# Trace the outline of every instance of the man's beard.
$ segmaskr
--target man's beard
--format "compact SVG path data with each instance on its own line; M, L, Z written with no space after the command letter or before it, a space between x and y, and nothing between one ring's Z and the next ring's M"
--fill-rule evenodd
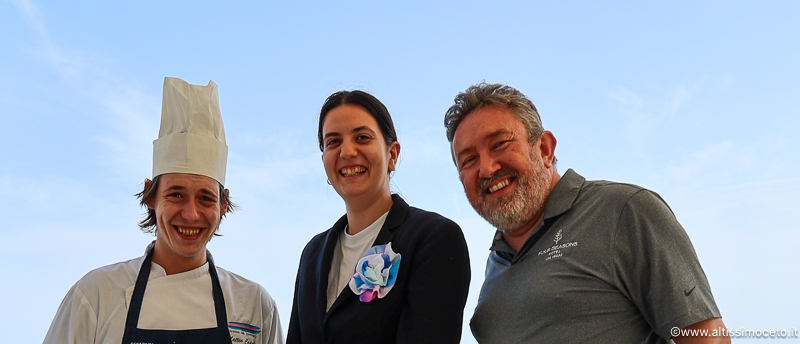
M550 184L547 172L541 159L532 158L533 168L525 171L520 175L519 171L504 169L500 170L491 178L481 180L477 192L478 196L476 200L469 199L472 206L482 217L501 231L507 233L521 228L533 220L544 207L550 191ZM485 198L487 186L498 179L506 176L511 176L516 179L517 189L513 192L497 199L489 201Z

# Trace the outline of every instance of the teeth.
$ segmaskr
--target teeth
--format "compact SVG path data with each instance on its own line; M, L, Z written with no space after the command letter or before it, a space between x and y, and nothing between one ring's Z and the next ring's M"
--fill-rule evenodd
M200 233L200 229L186 229L179 227L177 227L178 230L182 235L187 236L195 236Z
M510 179L507 179L489 188L489 193L493 193L501 189L510 184Z
M363 167L356 167L352 168L347 168L340 170L340 173L344 176L348 177L357 175L366 171L367 170Z

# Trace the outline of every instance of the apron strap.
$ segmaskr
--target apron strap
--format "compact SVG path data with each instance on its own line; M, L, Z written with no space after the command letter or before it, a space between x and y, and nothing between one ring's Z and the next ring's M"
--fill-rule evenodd
M147 254L140 269L133 292L126 320L125 329L135 329L137 328L147 282L149 278L152 263L153 247ZM206 253L209 271L212 282L212 291L215 307L215 312L218 328L223 328L227 329L227 315L224 298L218 276L216 268L208 251Z
M143 262L138 275L130 303L126 320L125 329L133 329L137 328L146 285L149 278L151 267L153 252L155 248L154 246L147 254Z
M217 327L228 329L227 320L227 313L224 299L216 268L210 255L207 250L207 260L209 264L209 271L212 281L212 292L214 300L217 323Z

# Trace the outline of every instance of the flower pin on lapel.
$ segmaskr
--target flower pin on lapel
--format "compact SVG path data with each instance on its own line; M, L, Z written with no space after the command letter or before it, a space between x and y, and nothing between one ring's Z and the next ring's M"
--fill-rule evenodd
M391 243L384 245L377 245L370 248L362 258L358 262L353 277L348 284L350 288L359 298L360 302L370 302L376 298L383 298L393 287L396 281L399 266L401 259L401 255L393 251L391 247Z

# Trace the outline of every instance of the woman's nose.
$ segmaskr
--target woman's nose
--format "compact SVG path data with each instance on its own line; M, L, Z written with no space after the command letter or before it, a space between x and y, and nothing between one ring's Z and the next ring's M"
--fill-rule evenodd
M357 155L358 153L356 149L355 143L354 143L346 141L342 143L341 147L340 156L343 157L353 157Z

